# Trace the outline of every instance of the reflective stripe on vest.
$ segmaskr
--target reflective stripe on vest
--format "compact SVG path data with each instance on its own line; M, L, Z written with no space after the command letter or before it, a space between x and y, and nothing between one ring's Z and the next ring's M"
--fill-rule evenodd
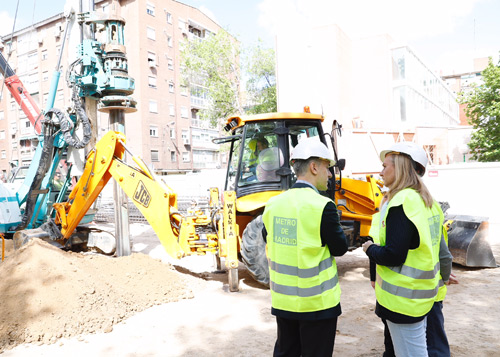
M324 310L336 306L340 301L340 289L335 260L331 255L327 246L322 246L320 230L323 211L327 203L333 201L320 195L311 188L294 188L272 198L267 202L263 217L264 224L268 233L267 237L268 253L270 273L270 285L273 308L295 312L307 312Z
M415 279L432 279L439 273L440 269L440 264L441 263L437 262L433 269L428 271L422 270L404 265L393 267L387 267L391 270L399 274Z
M380 285L382 289L391 293L394 295L410 299L426 299L431 298L435 296L439 288L445 285L441 278L438 285L435 289L427 290L414 290L394 285L382 280L382 278L377 274L376 278L376 282Z
M307 297L311 297L319 295L326 291L334 288L338 283L338 276L337 273L334 277L327 281L323 282L319 285L308 288L301 288L294 286L289 286L278 284L272 281L270 283L270 288L275 292L281 294L290 296Z
M418 230L420 241L419 247L409 250L405 261L402 266L392 267L377 265L377 273L375 290L378 303L392 311L409 316L417 317L425 315L431 309L437 295L440 284L439 245L443 220L442 212L435 201L431 209L426 207L420 195L414 189L404 189L396 194L389 203L380 222L378 241L381 246L385 246L386 236L386 221L390 208L402 205L406 215Z
M318 275L322 271L332 267L332 260L330 257L320 262L319 266L313 267L306 269L301 269L297 267L278 263L271 261L269 263L270 269L278 273L288 275L296 276L300 278L304 278L304 279L313 277Z

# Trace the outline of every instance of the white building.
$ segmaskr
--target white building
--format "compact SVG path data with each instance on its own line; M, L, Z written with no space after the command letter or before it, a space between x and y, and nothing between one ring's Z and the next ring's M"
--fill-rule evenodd
M343 133L338 145L339 156L347 159L346 172L354 174L378 173L382 167L377 153L394 142L402 140L414 141L424 146L432 164L445 164L462 160L462 155L456 155L458 146L463 145L463 137L456 134L459 124L459 109L455 95L443 82L409 47L399 45L388 35L378 35L352 41L337 25L327 25L299 32L289 32L277 36L277 65L278 111L301 111L307 104L313 113L323 113L325 117L324 130L330 133L334 119L343 126Z

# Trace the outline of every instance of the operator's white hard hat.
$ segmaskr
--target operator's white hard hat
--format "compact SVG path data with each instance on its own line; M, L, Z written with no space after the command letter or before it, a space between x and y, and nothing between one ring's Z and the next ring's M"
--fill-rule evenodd
M427 156L423 148L419 145L415 143L411 142L400 142L391 146L389 149L381 151L380 157L383 162L387 154L394 153L400 153L405 154L411 158L415 162L420 169L416 168L417 172L422 177L425 173L428 160Z
M312 157L320 158L329 161L329 167L335 165L335 161L332 154L326 145L320 141L319 137L315 137L313 138L307 138L300 141L292 150L290 158L290 164L293 165L294 160L306 160Z

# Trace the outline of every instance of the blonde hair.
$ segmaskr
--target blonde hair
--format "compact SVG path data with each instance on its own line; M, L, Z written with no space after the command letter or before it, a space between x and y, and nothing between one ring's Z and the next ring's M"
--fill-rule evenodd
M395 178L393 183L389 186L389 190L387 194L387 200L389 201L399 192L407 188L411 188L415 190L419 193L427 207L431 208L433 204L434 200L432 196L415 169L411 159L405 155L393 153L389 156L394 165Z

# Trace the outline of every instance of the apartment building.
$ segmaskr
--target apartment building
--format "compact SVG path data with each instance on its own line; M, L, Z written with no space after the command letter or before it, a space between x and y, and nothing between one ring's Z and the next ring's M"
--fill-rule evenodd
M199 119L198 111L205 107L207 101L202 86L187 88L182 85L180 51L183 41L201 40L210 33L216 33L221 27L197 9L174 0L120 0L119 14L125 21L124 34L129 75L135 80L135 90L132 96L137 102L137 112L125 114L125 131L128 146L133 153L140 156L159 174L182 172L218 167L220 163L218 147L210 141L219 135L219 131ZM62 13L14 33L12 44L9 44L10 35L2 38L4 57L9 56L9 62L42 109L46 103L51 81L51 74L54 70L63 39L64 18ZM9 171L9 163L19 164L29 164L37 143L37 138L31 125L5 88L0 108L0 170ZM68 65L68 59L76 49L66 45L63 52L63 71L54 106L63 110L69 103L70 93L63 79ZM98 137L110 129L107 113L98 113ZM97 12L107 15L110 11L111 0L97 1L94 6ZM95 37L103 43L103 34L98 32ZM6 54L10 45L11 55ZM73 30L73 36L78 34Z
M51 81L62 45L64 20L62 15L57 15L38 23L32 28L26 28L16 32L12 44L7 43L11 36L5 36L0 44L0 49L5 57L35 101L41 110L46 107ZM0 169L4 174L14 165L29 165L31 159L38 144L38 137L35 133L33 126L5 86L4 86L0 103ZM59 86L54 99L54 107L63 108L69 95L69 91L64 84ZM63 51L62 63L66 63L67 51Z

